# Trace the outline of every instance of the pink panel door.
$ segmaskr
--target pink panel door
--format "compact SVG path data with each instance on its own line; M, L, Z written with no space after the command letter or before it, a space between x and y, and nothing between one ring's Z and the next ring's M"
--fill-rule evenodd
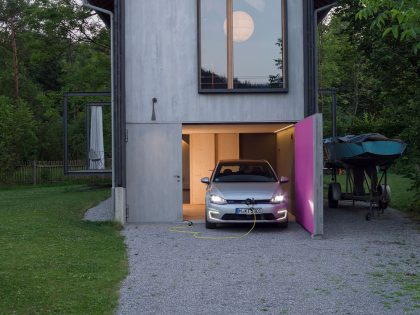
M322 114L316 114L301 121L295 125L294 143L295 147L295 213L297 222L301 224L312 236L319 236L323 234L323 193L322 186L323 186L322 175Z

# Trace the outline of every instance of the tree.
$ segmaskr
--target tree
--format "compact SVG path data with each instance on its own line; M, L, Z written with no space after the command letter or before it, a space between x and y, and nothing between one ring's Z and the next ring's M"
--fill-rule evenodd
M415 55L420 47L420 1L416 0L405 0L401 1L389 0L360 0L363 6L357 14L357 19L367 19L373 17L374 19L371 24L372 28L375 27L383 31L383 36L387 36L388 34L392 34L394 38L403 41L411 42Z
M1 164L3 168L6 162L13 163L32 158L50 160L62 160L62 104L63 92L74 91L110 91L110 32L92 11L82 6L78 0L0 0L0 95L3 107L0 113L0 119L7 123L1 126L0 142L2 150ZM77 120L69 121L71 129L75 131L74 143L78 143L76 155L80 156L85 148L81 143L85 136L84 129L84 113L85 107L81 105L77 109ZM26 137L18 142L23 150L19 150L10 143L9 135L14 135L14 142L22 131ZM17 123L18 129L14 130L13 125ZM22 119L17 119L15 115L20 115Z
M15 98L18 99L20 86L19 72L18 55L17 38L20 32L22 32L25 26L24 17L27 6L27 2L24 0L14 0L10 1L6 0L0 0L0 32L1 44L5 50L10 50L12 54L12 59L14 82L14 88Z
M33 114L27 104L20 100L17 106L13 105L11 99L0 95L0 147L2 148L0 151L0 167L4 169L11 169L16 160L25 161L31 160L36 157L37 149L37 138L36 134L37 126L37 122L35 122Z
M325 87L338 87L338 129L341 134L353 134L371 132L379 132L391 138L400 138L408 144L407 150L396 169L414 180L414 186L420 199L420 102L418 89L420 85L418 59L412 49L412 41L397 39L390 36L383 36L383 30L372 26L376 17L371 17L360 19L356 18L357 14L364 8L358 0L342 0L332 16L331 23L321 26L320 41L320 65L319 70L320 86ZM330 100L324 101L319 101L325 114L325 135L330 134L331 124L328 119L329 115ZM417 210L420 206L420 200L418 200Z
M279 71L280 73L273 75L269 75L269 83L270 87L278 87L283 85L283 42L282 38L279 38L275 44L279 49L279 58L274 59L275 66Z

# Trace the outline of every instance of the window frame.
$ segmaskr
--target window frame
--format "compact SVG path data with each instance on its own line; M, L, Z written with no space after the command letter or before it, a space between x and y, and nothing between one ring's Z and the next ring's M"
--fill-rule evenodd
M246 93L255 94L266 93L264 94L273 93L289 93L288 70L288 39L287 37L288 33L287 10L287 0L277 0L282 2L282 22L283 56L283 81L284 83L282 88L248 88L240 89L236 88L230 89L203 89L201 86L201 27L201 0L197 0L197 53L198 51L197 60L197 76L198 94L239 94ZM225 54L228 54L227 50Z

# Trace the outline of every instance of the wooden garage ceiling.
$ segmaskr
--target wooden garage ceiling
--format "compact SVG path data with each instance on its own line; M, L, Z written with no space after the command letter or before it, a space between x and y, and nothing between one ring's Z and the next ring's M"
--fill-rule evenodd
M182 132L184 134L201 134L214 133L218 134L235 133L254 133L275 133L280 131L293 125L289 123L268 123L264 124L187 124L183 125Z

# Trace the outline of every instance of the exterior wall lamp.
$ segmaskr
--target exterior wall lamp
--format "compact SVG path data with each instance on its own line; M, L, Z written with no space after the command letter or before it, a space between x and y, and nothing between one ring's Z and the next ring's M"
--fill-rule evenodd
M156 121L155 106L155 105L157 102L158 101L157 98L154 97L152 100L152 115L151 119L152 121Z

